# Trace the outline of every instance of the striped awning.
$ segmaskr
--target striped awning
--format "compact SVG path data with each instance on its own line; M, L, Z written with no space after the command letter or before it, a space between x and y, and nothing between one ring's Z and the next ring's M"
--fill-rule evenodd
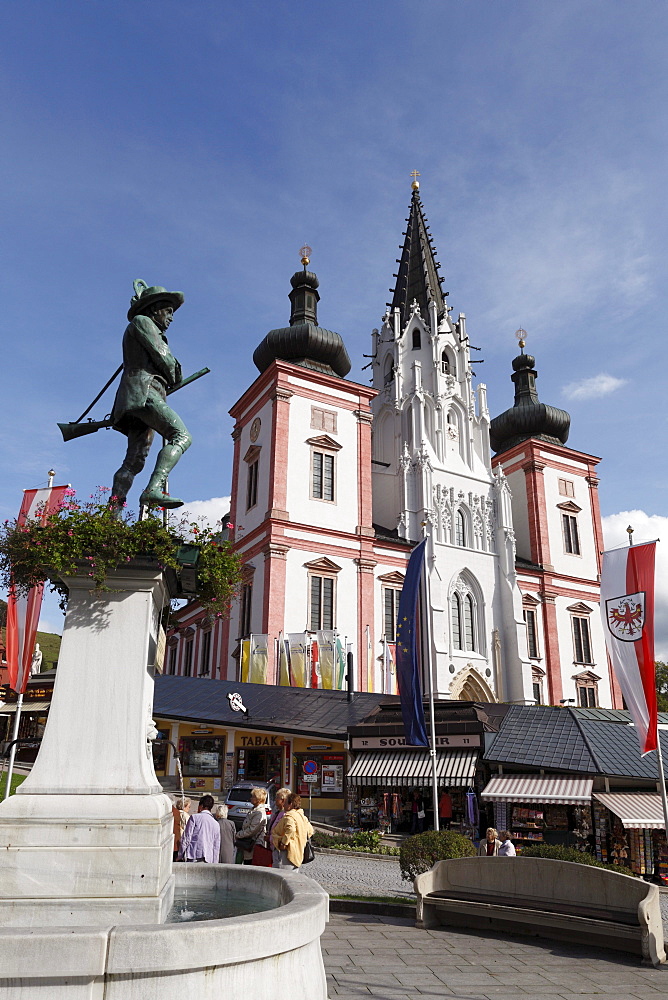
M665 824L660 794L644 793L595 793L594 797L618 817L625 828L634 829L665 829Z
M514 803L570 804L587 803L591 799L593 783L593 778L579 778L568 776L503 775L492 778L480 796L487 801Z
M44 700L36 700L32 701L25 701L22 706L22 715L32 714L38 712L43 712L50 708L51 702ZM17 709L17 702L0 704L0 714L16 713Z
M352 767L347 776L349 782L354 785L384 786L388 787L397 786L427 785L431 782L432 772L430 752L413 752L399 751L383 752L363 751L357 755ZM437 780L450 787L467 786L472 784L478 753L474 750L437 750Z

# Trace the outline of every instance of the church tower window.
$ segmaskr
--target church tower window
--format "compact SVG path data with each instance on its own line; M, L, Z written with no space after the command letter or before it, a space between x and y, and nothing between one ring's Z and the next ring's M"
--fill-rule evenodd
M313 451L312 456L312 498L334 502L335 455L317 451Z
M441 369L443 374L447 375L452 374L451 369L451 365L450 360L446 351L443 351L441 359Z
M573 616L572 621L574 652L574 659L576 663L587 664L593 664L591 648L591 643L589 623L587 618L577 616Z
M335 582L334 578L310 575L310 606L309 631L329 630L334 628L334 618Z
M458 593L453 593L451 600L452 637L455 649L463 649L462 623L461 619L460 598Z
M467 544L466 529L466 520L462 510L458 510L455 519L455 544L464 548Z
M252 596L252 583L247 583L242 587L241 598L240 623L240 637L245 637L251 634L251 618Z
M246 509L249 510L256 505L257 501L258 471L258 460L257 460L248 465L247 478L247 486Z
M415 328L412 333L412 350L420 350L421 346L421 336L419 328Z
M475 651L476 645L475 639L474 618L474 605L472 596L468 593L464 599L464 619L465 647L467 651Z
M568 554L580 555L581 553L577 517L571 514L564 513L562 516L562 521L564 541L564 551Z
M391 355L387 355L385 360L384 367L384 384L386 385L392 382L394 378L394 370L393 359Z

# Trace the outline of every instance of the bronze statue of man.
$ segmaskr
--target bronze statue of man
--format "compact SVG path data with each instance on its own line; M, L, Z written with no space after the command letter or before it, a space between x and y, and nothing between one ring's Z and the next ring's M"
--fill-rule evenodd
M166 478L193 440L182 420L166 402L167 389L172 389L182 381L181 366L169 349L166 333L175 312L184 302L183 292L171 292L160 286L149 286L139 279L134 284L135 292L127 315L129 322L123 337L123 372L111 414L111 425L128 437L127 451L121 466L114 475L111 504L122 506L137 474L143 469L156 431L163 437L164 441L148 484L140 498L140 504L151 507L175 508L183 505L183 501L166 493Z

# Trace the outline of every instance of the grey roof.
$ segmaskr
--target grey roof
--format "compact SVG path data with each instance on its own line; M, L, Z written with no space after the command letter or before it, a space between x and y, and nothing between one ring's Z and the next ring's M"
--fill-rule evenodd
M548 769L571 770L588 773L596 773L597 766L584 740L575 718L568 709L536 706L513 706L506 715L498 734L486 756L489 761L519 764Z
M592 748L600 773L613 776L644 778L657 781L657 762L655 753L650 753L642 757L640 753L637 731L632 725L620 726L601 721L581 720L580 725L586 739ZM661 748L664 755L668 754L668 732L660 731Z
M348 726L357 724L370 714L386 696L380 694L356 693L350 703L344 691L315 690L166 675L160 675L155 677L154 714L156 718L174 718L225 726L281 732L287 731L344 740ZM232 712L227 695L232 692L238 692L250 714L248 721L241 712Z
M610 721L625 724L629 724L632 720L629 710L622 710L602 708L588 708L574 707L570 709L578 718L585 719L590 719L596 721ZM664 712L658 712L658 724L668 725L668 713Z
M596 709L578 709L531 706L513 706L507 714L496 737L484 757L487 761L538 768L653 780L657 777L655 753L641 757L636 728L630 724L630 714L624 711ZM662 749L668 754L668 732L660 731Z

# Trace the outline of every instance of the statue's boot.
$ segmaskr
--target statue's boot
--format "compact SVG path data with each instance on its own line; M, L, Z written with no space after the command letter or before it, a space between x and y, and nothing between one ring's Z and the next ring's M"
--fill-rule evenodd
M176 464L183 453L183 449L178 445L164 445L158 455L155 468L148 485L141 495L140 504L149 507L158 507L172 509L183 506L184 501L165 492L165 483L170 472Z

